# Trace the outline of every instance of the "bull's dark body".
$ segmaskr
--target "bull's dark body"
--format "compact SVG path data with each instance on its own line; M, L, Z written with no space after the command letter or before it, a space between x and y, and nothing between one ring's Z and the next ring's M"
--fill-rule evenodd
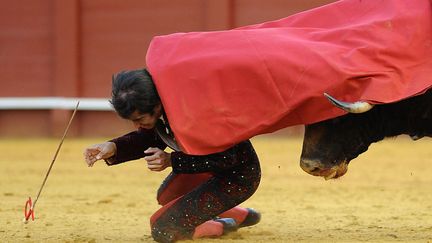
M407 134L414 138L420 138L426 136L432 137L432 88L425 93L405 100L394 103L381 105L377 105L368 112L357 114L349 114L314 124L306 125L303 147L301 158L302 167L309 173L316 175L314 171L324 170L350 161L367 150L370 144L382 140L387 137L391 137L403 134ZM305 168L304 161L309 161L307 166L315 168Z

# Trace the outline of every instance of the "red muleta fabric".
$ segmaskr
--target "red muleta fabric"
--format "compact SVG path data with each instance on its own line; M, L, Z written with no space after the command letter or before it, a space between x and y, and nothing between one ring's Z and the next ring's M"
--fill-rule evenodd
M146 59L147 67L152 75L177 141L186 153L200 155L222 151L239 142L260 134L269 133L288 126L313 123L346 114L327 101L323 95L324 91L342 101L368 101L372 103L390 103L423 93L432 86L432 33L431 2L427 0L344 0L275 21L224 31L180 33L155 37L150 44Z

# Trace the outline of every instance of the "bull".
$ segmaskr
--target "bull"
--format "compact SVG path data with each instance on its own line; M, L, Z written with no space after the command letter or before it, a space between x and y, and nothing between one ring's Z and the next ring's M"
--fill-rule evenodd
M340 101L329 95L325 94L330 101L338 107L348 112L346 115L305 126L305 131L300 163L301 168L306 172L315 176L321 176L327 179L331 179L341 177L347 172L348 164L355 158L367 150L372 143L380 141L387 137L392 137L407 133L414 140L427 136L432 137L432 88L424 93L395 103L376 105L372 105L366 102L361 102L349 103Z

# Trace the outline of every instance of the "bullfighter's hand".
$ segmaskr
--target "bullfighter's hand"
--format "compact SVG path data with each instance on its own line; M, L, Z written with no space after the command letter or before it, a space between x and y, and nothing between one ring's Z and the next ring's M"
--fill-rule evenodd
M145 156L144 158L147 162L148 168L152 171L161 171L171 166L171 154L164 151L158 148L151 147L144 151L144 153L149 154L153 154L151 155Z
M83 154L86 162L89 167L92 167L96 161L103 159L107 159L111 157L116 154L116 147L115 143L111 142L104 142L106 143L96 144L91 146L85 149L84 153Z

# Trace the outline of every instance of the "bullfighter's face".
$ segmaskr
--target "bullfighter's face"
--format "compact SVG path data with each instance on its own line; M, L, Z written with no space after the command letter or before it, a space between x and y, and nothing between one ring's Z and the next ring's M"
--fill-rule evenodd
M155 126L157 121L162 114L161 110L161 105L157 105L154 110L153 114L147 113L141 113L138 111L134 111L129 118L133 123L137 129L153 129Z

